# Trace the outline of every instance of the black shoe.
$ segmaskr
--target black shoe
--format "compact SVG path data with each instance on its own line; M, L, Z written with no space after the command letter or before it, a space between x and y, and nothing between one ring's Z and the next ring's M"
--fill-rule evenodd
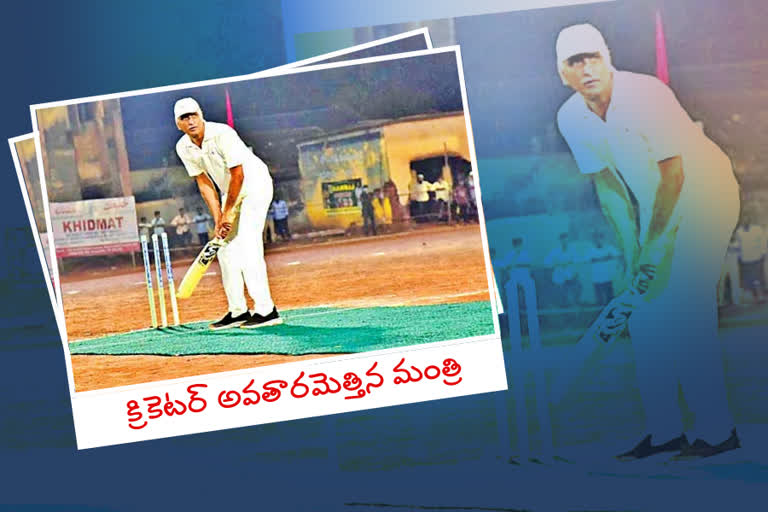
M251 314L247 311L235 317L234 318L231 312L229 312L220 320L209 325L209 328L213 330L219 330L236 327L251 319Z
M688 446L688 441L683 433L680 436L660 445L653 445L651 442L651 435L648 435L642 440L631 450L615 457L621 460L641 459L664 452L680 451L686 446Z
M240 325L241 328L247 329L251 329L274 325L278 325L283 323L283 320L280 316L275 306L272 311L267 315L261 315L257 313L251 315L250 319Z
M687 444L681 448L680 452L674 459L683 459L701 457L709 457L740 448L741 446L739 438L735 429L733 429L728 439L716 445L712 445L701 439L697 439L691 444Z

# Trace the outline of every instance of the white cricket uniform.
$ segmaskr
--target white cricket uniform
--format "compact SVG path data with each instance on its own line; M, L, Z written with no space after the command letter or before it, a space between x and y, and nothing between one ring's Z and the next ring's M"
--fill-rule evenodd
M218 252L223 284L228 302L229 310L235 317L248 309L243 287L244 283L254 303L254 312L263 315L269 314L274 307L269 289L262 237L267 212L273 196L273 183L266 164L249 150L234 129L225 124L206 121L202 147L198 147L186 134L176 144L176 150L189 175L194 177L204 173L215 183L222 195L221 199L223 207L229 186L231 168L242 165L244 178L241 192L244 196L236 234L227 245Z
M429 192L431 188L431 183L424 180L420 183L417 181L414 185L414 197L417 202L427 202L429 199Z
M716 289L727 247L739 214L739 191L729 159L690 118L667 86L653 76L613 70L614 84L605 122L589 110L582 96L576 93L565 102L558 113L558 124L582 174L596 173L608 168L635 196L641 243L645 243L660 177L658 162L678 155L682 157L684 183L667 232L674 243L666 285L660 293L636 309L629 322L638 380L649 429L658 443L680 435L683 430L677 400L677 382L682 385L688 404L697 416L695 431L689 434L714 442L726 438L733 424L726 400L721 351L717 337L717 312Z
M619 250L611 245L606 245L599 247L593 245L584 253L584 260L591 262L591 274L592 282L597 284L602 283L610 283L615 276L618 268L617 261L621 254Z

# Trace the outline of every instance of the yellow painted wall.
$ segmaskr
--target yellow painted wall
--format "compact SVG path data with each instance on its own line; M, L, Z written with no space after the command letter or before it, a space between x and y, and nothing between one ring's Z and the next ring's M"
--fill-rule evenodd
M69 126L68 110L66 106L59 107L53 107L37 110L38 128L40 130L46 130L54 126L58 123L64 123Z
M352 224L362 225L362 214L360 206L333 210L326 209L322 190L322 183L360 179L362 184L366 184L372 189L381 185L386 179L386 171L384 167L379 132L364 134L356 134L328 142L324 149L318 149L316 144L305 146L299 152L299 167L302 175L301 182L302 197L305 203L305 213L308 227L315 229L346 229Z
M34 139L26 139L20 141L16 143L16 147L18 155L20 160L29 161L36 160L37 155L36 150Z
M397 187L401 203L404 207L408 200L408 186L411 179L410 165L412 161L435 157L442 157L447 150L448 156L456 156L470 160L465 121L463 113L425 119L411 119L385 125L380 128L381 139L358 143L354 142L357 135L350 134L349 138L341 138L328 144L322 156L320 151L304 149L300 151L299 166L301 173L302 195L305 201L308 226L315 229L346 228L352 223L362 224L362 216L359 208L331 213L323 207L321 184L325 182L359 178L372 190L381 186L390 178ZM333 158L338 153L344 158ZM445 177L451 183L451 175Z
M470 155L466 131L465 119L463 113L430 119L407 121L384 126L382 130L384 141L386 162L390 177L396 184L402 203L407 204L408 186L411 180L411 174L410 163L415 160L443 156L446 147L449 156L459 156L470 161ZM451 182L451 176L446 176L447 181Z

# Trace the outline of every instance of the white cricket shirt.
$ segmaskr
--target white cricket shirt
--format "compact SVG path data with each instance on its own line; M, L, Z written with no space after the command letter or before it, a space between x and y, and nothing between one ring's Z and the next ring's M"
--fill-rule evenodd
M270 179L267 165L252 152L240 138L234 129L225 124L205 121L205 130L202 146L198 147L185 133L176 144L176 150L188 173L192 177L205 173L212 179L219 189L222 195L226 195L229 185L231 168L242 165L244 177L243 190L248 191L250 186L258 185L261 180Z
M557 118L559 129L569 146L581 172L585 174L597 173L606 168L612 172L629 188L636 198L640 225L640 240L644 240L650 221L660 176L657 162L676 156L682 156L684 179L681 195L670 225L679 224L681 211L703 212L707 208L712 209L712 204L702 205L701 200L708 202L720 192L737 186L728 157L704 133L689 117L670 88L653 76L614 70L612 96L604 121L589 109L580 93L573 94L560 108Z
M432 185L432 184L424 180L420 184L418 181L414 183L413 188L414 197L417 202L427 202L429 199L429 191Z

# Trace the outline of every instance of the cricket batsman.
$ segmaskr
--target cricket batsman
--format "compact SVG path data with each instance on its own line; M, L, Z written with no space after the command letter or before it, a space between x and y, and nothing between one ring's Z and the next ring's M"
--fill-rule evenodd
M707 457L741 447L726 398L723 364L717 334L718 326L716 288L728 243L739 216L739 190L729 158L684 111L670 88L654 77L615 69L602 34L592 25L582 24L563 28L556 41L558 72L564 84L576 91L558 110L558 128L569 146L580 172L592 176L601 207L622 246L626 264L625 289L611 317L624 321L617 330L628 327L636 362L636 375L646 419L645 438L619 458L638 459L665 452L676 452L678 457ZM695 415L694 429L685 432L677 399L679 382L687 404Z
M217 252L229 310L224 317L209 326L215 330L237 327L254 328L283 323L270 294L263 245L262 234L267 213L273 194L273 183L266 164L248 148L233 129L225 124L206 121L198 103L192 98L182 98L174 104L175 125L184 133L176 145L176 150L189 175L195 178L202 197L209 209L215 223L215 236L228 242ZM249 312L244 291L244 284L253 301L253 310Z

